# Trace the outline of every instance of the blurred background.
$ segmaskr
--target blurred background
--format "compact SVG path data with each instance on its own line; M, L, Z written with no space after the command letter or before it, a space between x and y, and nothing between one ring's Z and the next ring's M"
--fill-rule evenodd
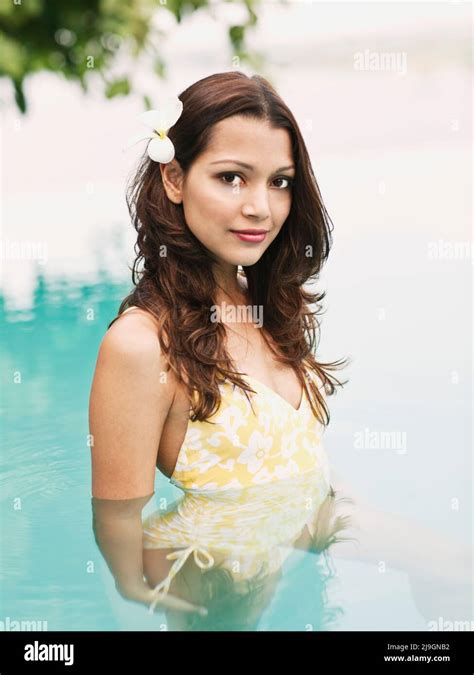
M46 621L48 630L160 630L160 619L118 597L92 535L90 500L90 448L88 434L88 399L99 343L131 285L134 233L125 204L125 190L146 144L123 151L129 137L140 130L136 117L165 92L178 93L200 78L233 69L265 75L291 108L301 128L326 205L335 227L333 249L316 287L326 292L319 357L324 361L350 356L349 383L330 400L331 421L324 438L333 469L373 506L423 524L470 547L472 542L472 131L471 6L462 2L283 2L180 0L115 0L68 2L37 0L17 5L0 0L1 186L1 277L0 302L2 339L1 594L0 621ZM444 614L421 615L403 572L340 559L331 597L343 610L332 630L426 630L429 621L444 622ZM292 614L284 599L275 604L261 628L305 630L316 621ZM174 498L176 489L157 472L156 495ZM305 593L305 570L295 573L296 595ZM467 618L454 607L452 620Z

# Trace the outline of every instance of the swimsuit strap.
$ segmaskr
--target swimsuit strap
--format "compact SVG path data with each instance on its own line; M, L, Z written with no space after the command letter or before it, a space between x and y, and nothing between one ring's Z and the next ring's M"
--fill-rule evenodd
M214 564L214 559L207 549L201 547L192 543L189 547L169 553L165 558L169 560L176 559L176 562L172 566L165 579L153 588L154 598L151 603L149 609L149 613L153 613L156 606L160 599L166 595L169 591L172 580L180 570L191 553L193 553L196 565L202 569L210 569ZM207 562L203 562L199 557L200 554L207 558Z

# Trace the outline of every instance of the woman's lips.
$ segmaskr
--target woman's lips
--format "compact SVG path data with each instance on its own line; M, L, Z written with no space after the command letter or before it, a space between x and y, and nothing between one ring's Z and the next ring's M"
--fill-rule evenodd
M267 232L266 231L254 232L253 233L245 231L230 231L235 235L242 241L254 243L258 243L264 240L266 236Z

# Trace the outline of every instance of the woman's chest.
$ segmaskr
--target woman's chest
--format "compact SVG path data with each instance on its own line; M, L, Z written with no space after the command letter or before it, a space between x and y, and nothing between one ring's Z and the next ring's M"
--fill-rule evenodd
M305 394L294 370L290 367L279 363L258 328L250 324L226 329L226 349L235 369L249 375L248 384L257 392L256 407L259 423L264 425L262 429L267 435L267 441L275 436L275 424L286 425L289 433L297 415L302 410ZM176 467L179 454L185 440L196 431L189 423L190 407L183 385L178 385L175 397L162 431L157 460L157 467L166 477L171 477ZM226 382L220 393L225 397L220 416L220 432L206 441L201 435L201 442L212 444L220 443L222 447L228 446L229 434L236 437L236 433L229 427L240 422L241 443L246 443L244 429L250 434L256 421L246 417L250 414L244 392L233 388ZM228 427L222 427L223 421Z

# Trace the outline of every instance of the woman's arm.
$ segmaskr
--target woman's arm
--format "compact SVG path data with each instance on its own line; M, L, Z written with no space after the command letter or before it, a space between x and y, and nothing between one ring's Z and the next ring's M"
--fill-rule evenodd
M92 463L92 495L93 527L96 541L114 577L117 589L123 597L141 602L151 603L151 589L144 579L143 558L142 509L153 495L157 455L162 430L175 393L176 381L171 371L166 373L167 364L161 353L155 323L151 316L141 310L133 310L112 325L104 337L100 347L91 390L89 410L89 426L92 437L91 459ZM176 606L175 599L182 609L195 607L171 597L166 603Z
M332 484L335 490L350 499L340 510L340 514L350 516L351 525L346 534L356 540L338 543L331 547L331 553L336 558L349 559L376 565L381 569L388 567L402 571L407 574L416 607L428 621L442 616L446 619L463 620L472 618L472 602L471 598L473 587L472 569L473 553L471 544L437 531L418 520L377 508L370 504L349 485L332 471Z
M416 520L380 509L370 504L347 483L331 471L331 485L335 492L334 508L325 513L323 508L315 511L311 525L306 525L293 546L318 554L321 549L320 545L338 524L342 526L338 533L338 539L328 547L332 557L377 565L381 573L388 567L406 572L415 605L427 621L438 621L441 617L448 621L470 621L472 617L473 559L472 546L458 539L439 533Z
M96 542L115 580L116 587L123 597L128 597L146 586L143 577L141 511L152 495L146 497L124 500L113 500L92 498L93 522L93 529Z
M469 548L461 540L440 533L425 525L421 521L378 508L371 504L350 485L332 470L332 485L338 494L349 498L338 510L339 515L346 515L350 516L351 528L346 531L355 541L337 543L332 550L335 557L352 559L375 564L384 563L388 567L404 571L416 576L424 576L428 573L433 577L447 578L456 566L466 564Z

